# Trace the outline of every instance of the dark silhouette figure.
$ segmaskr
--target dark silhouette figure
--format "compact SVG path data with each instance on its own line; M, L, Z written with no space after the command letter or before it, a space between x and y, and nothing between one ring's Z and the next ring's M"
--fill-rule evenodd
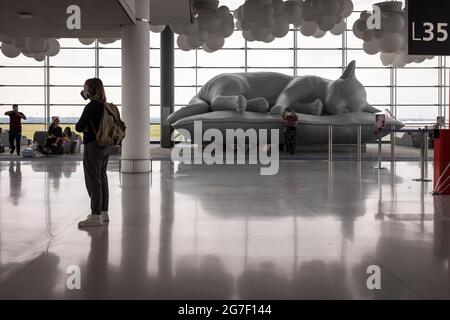
M10 154L13 154L15 150L19 156L20 154L20 150L22 134L22 126L21 121L26 120L26 116L21 112L19 112L18 104L14 104L12 110L5 112L5 115L10 117L9 138L9 142Z

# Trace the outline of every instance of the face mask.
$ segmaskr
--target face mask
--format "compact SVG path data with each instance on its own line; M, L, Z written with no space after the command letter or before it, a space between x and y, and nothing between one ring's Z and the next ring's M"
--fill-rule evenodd
M82 90L80 93L80 94L84 100L88 100L89 98L85 91L86 90Z

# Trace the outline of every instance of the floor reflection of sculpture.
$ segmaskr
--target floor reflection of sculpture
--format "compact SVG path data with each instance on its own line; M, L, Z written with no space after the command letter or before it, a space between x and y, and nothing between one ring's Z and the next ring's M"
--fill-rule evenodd
M275 261L265 261L252 263L248 255L249 251L248 249L251 239L249 235L250 222L247 216L245 219L245 239L244 262L244 271L236 280L237 299L253 299L257 300L278 299L289 299L291 298L288 278L285 270L280 270L274 262ZM297 263L297 229L295 215L293 222L294 229L293 233L294 237L293 241L294 245L294 270Z
M175 192L190 196L197 201L203 210L209 214L225 218L232 218L250 216L281 216L292 215L293 213L308 214L308 210L304 208L304 203L300 200L301 194L296 191L304 188L306 182L298 178L298 172L287 173L292 168L281 168L280 175L273 176L260 176L258 166L232 166L222 165L206 166L179 164L177 174L175 187ZM289 187L292 192L286 192L280 188L276 188L278 183ZM242 186L242 176L248 178L251 183ZM286 174L292 175L286 184ZM218 197L219 192L222 196Z
M260 216L272 217L296 214L300 217L314 214L340 217L342 234L351 241L354 235L354 221L365 214L367 210L365 199L373 198L373 194L377 187L377 180L380 186L390 183L384 177L392 178L392 173L386 170L378 176L378 172L372 169L371 163L364 162L361 169L364 174L358 172L358 165L345 162L333 162L331 167L327 162L313 163L290 164L281 168L278 175L271 177L260 176L256 169L252 172L251 167L221 166L202 166L179 164L177 173L181 173L176 177L175 191L184 194L189 195L196 199L205 212L224 218ZM239 184L243 175L253 183L243 186ZM227 197L217 197L217 184L219 180L222 193ZM395 180L399 183L404 180L396 175ZM194 190L191 185L197 186ZM317 183L327 181L328 183Z
M335 216L350 221L366 214L366 203L364 199L373 198L373 193L377 187L377 176L370 163L362 163L364 175L362 181L358 181L357 165L336 161L329 172L327 162L310 162L292 163L281 167L279 173L275 176L260 176L258 169L250 166L231 166L221 165L207 166L179 164L177 174L175 187L175 192L190 196L198 201L203 210L209 214L223 218L234 218L238 216L265 216L269 217L280 216L289 216L295 213L300 217L314 214ZM250 182L245 185L241 185L243 175ZM220 192L227 196L217 197L218 187L220 181ZM391 176L390 171L382 172L382 176ZM402 178L397 177L398 183L403 182ZM331 194L333 200L328 199ZM387 179L383 183L389 183Z
M19 200L22 195L22 181L21 162L19 161L13 162L15 161L10 161L9 164L9 170L10 192L10 197L14 206L18 206L19 204Z

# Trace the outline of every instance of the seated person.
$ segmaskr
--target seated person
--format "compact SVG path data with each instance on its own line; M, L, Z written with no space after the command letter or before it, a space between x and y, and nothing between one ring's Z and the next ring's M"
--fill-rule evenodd
M71 142L72 140L73 135L71 131L70 127L66 127L62 133L56 140L56 144L59 145L64 145Z
M58 145L62 145L65 153L75 153L75 151L77 144L76 138L75 134L73 134L70 127L66 127L64 130L61 138L58 138L56 144Z
M283 114L284 128L284 132L285 142L287 150L288 153L293 155L295 152L298 121L298 117L297 115L291 107L287 107L289 108L286 108Z
M48 136L46 140L45 146L38 145L38 150L45 155L54 154L58 154L60 155L64 153L63 148L63 132L61 127L59 126L60 122L59 118L54 118L53 121L48 130Z

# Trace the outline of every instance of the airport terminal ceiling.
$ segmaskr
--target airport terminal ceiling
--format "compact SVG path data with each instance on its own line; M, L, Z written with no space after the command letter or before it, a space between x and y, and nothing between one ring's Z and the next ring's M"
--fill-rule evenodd
M119 1L103 0L89 1L91 0L79 0L75 1L67 0L45 0L41 1L25 0L2 0L0 3L0 30L4 33L14 36L35 36L61 38L101 36L104 37L116 37L120 36L120 25L132 24L133 22ZM66 23L67 18L66 9L72 5L78 5L82 11L82 18L83 28L80 30L68 30ZM27 19L20 18L20 13L31 13L33 18Z
M135 12L134 0L44 0L40 1L26 0L0 0L0 32L13 36L35 36L61 38L111 37L116 38L120 37L120 26L134 24L136 18L140 18L139 13ZM155 24L168 24L174 21L187 23L191 18L191 4L189 0L151 0L150 17ZM66 26L67 15L65 10L72 5L77 5L81 8L83 28L79 30L68 30ZM21 18L19 13L32 13L32 19Z

